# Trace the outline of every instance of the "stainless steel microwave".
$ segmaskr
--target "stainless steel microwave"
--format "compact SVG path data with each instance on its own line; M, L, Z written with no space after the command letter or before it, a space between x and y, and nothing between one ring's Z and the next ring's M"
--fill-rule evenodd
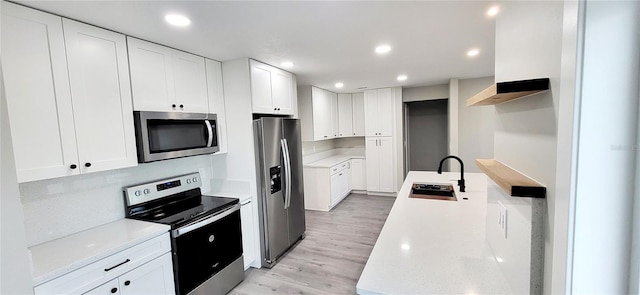
M191 113L134 111L135 132L137 145L138 162L143 163L190 156L214 153L219 151L217 132L217 114Z

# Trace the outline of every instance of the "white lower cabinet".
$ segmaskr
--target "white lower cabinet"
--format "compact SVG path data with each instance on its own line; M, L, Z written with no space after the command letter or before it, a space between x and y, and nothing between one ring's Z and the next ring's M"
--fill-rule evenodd
M305 167L303 173L305 193L305 209L311 210L328 211L334 207L348 195L351 191L351 160L347 160L331 167Z
M34 295L47 294L175 294L175 290L170 238L168 232L162 235L133 246L43 283L34 287Z
M366 190L367 187L366 182L366 163L365 159L351 159L351 190Z
M244 269L247 270L250 266L256 259L255 250L254 231L253 204L250 200L242 202L240 212L241 216L241 220L243 248Z
M145 264L122 275L116 279L110 281L84 294L120 294L124 295L145 294L174 294L175 290L173 280L171 253L167 253Z
M366 183L367 191L391 193L395 192L394 185L394 171L393 158L392 137L367 137L365 143L365 148L367 165L366 170Z

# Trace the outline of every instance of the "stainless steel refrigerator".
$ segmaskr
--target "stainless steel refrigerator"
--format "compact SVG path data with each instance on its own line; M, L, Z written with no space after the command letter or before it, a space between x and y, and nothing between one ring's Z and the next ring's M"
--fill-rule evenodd
M263 267L271 268L286 251L299 240L304 238L305 228L305 219L304 204L302 151L300 120L274 117L264 117L253 121L256 159L259 215L261 250L261 263Z

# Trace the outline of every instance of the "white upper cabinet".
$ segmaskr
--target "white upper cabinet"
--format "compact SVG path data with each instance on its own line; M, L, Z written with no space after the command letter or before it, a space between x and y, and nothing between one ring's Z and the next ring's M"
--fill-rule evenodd
M294 97L293 93L294 89L293 75L290 73L260 62L252 60L248 61L250 66L251 84L252 107L254 113L294 115L293 104Z
M339 94L337 99L338 103L338 137L348 137L356 135L353 130L353 103L351 94Z
M17 172L19 182L24 182L133 166L137 164L125 37L119 34L9 3L3 1L2 32L3 69Z
M217 130L219 150L216 154L226 153L228 151L227 146L227 137L226 114L223 87L222 72L221 63L217 61L206 59L207 88L209 103L209 112L217 114Z
M208 106L209 102L207 94L207 83L205 69L205 59L202 57L131 37L127 37L128 46L134 109L141 111L176 111L202 113L209 112Z
M78 165L75 131L62 27L62 18L2 1L2 51L3 73L7 103L18 181L23 182L78 174L80 169L70 169L71 165Z
M313 132L313 140L320 140L333 138L332 133L332 127L330 114L332 109L330 97L326 91L320 88L312 87L311 90L312 112L313 116L312 120Z
M382 88L384 89L371 90L365 91L364 96L365 118L365 126L366 136L392 136L393 126L393 103L392 88Z
M77 139L78 155L81 172L94 172L138 165L137 161L129 76L125 36L117 33L70 20L64 18L63 23L68 60L69 74Z
M334 138L338 137L339 128L338 123L338 109L337 94L332 92L326 91L326 95L328 96L330 104L331 109L329 114L330 116L330 125L331 127L329 135Z
M352 109L353 124L352 122L353 130L353 136L365 136L365 121L364 98L364 93L353 93L352 96L352 105L353 111Z

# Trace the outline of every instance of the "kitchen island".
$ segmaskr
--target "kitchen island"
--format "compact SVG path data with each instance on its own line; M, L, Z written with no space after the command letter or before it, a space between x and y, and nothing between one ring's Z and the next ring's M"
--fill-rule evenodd
M465 173L466 192L460 192L457 183L460 173L417 172L412 170L407 176L362 273L357 284L357 294L509 294L513 293L486 241L487 179L485 175L480 173ZM457 201L409 198L413 182L424 183L451 183L454 187Z

